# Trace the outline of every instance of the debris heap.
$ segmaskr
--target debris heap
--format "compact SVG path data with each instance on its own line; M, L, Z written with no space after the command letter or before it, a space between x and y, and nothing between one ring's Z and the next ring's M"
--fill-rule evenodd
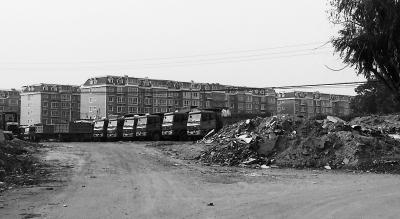
M37 149L38 145L36 144L30 143L17 139L10 140L6 140L5 142L0 143L0 191L3 190L6 184L26 184L33 183L34 180L30 174L36 171L40 163L38 159L33 155Z
M378 128L383 127L382 122L378 125L365 125L363 118L358 118L348 123L336 117L329 116L323 120L295 118L285 115L243 121L225 127L217 133L202 140L202 143L212 144L211 148L202 154L201 160L208 163L214 163L233 166L242 165L275 165L300 168L306 167L346 168L386 172L400 172L400 142L389 135L385 130L397 131L400 126L393 125L388 129Z

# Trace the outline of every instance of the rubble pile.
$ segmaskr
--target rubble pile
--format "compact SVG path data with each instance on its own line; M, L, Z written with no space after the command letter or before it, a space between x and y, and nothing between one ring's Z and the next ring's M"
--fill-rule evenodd
M372 116L358 117L355 118L349 122L349 125L354 126L358 126L362 129L364 130L377 131L390 134L394 134L399 132L400 130L400 115L386 115L382 116L374 115L370 115Z
M276 135L275 133L282 133L286 130L290 132L296 126L292 124L294 120L287 116L280 116L278 117L270 117L264 118L258 117L254 119L250 119L230 125L226 126L214 135L208 136L199 142L202 143L213 144L213 147L203 153L200 157L201 160L208 163L216 163L224 165L235 166L241 164L249 165L256 164L262 164L266 162L265 157L268 154L262 153L263 149L259 146L269 141L269 139L261 136Z
M10 184L14 184L29 183L30 180L33 181L29 175L30 173L35 172L37 168L40 164L37 158L32 155L37 149L37 144L30 143L17 139L13 139L11 140L7 140L0 144L0 191L3 189L1 185Z
M201 142L214 145L200 156L202 161L224 165L274 165L299 168L310 167L325 167L329 169L347 168L383 172L400 172L400 142L382 131L374 131L379 129L374 125L367 126L362 122L356 121L367 121L362 117L348 123L336 117L329 116L323 120L293 118L289 116L276 116L278 117L260 118L244 121L225 127L217 133L202 140ZM399 126L392 125L396 130ZM394 121L388 124L395 124Z

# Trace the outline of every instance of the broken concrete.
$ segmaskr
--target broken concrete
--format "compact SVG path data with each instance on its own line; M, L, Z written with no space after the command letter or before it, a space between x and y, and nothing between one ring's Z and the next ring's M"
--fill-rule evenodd
M279 166L296 167L296 168L311 167L323 168L328 165L331 169L347 168L360 169L368 168L372 170L377 169L400 172L400 166L396 164L400 157L400 141L395 140L396 135L389 136L384 129L372 125L366 126L364 122L359 123L355 122L369 119L358 118L348 123L337 117L328 117L323 120L307 120L285 116L276 116L267 118L258 118L244 121L225 127L217 133L201 141L213 144L211 148L202 154L201 159L205 162L226 165L268 165L273 163ZM390 121L392 131L400 127L392 125L398 123ZM388 162L391 165L389 169L385 168ZM249 159L254 162L246 163ZM363 129L357 129L360 125Z

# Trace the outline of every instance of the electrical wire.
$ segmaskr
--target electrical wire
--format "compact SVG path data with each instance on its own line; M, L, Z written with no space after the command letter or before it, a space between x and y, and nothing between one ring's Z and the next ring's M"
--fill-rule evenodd
M211 56L231 54L255 52L281 49L290 48L295 48L324 43L322 42L309 42L311 43L306 43L286 45L273 47L263 48L259 49L237 50L221 52L217 52L198 54L170 57L156 57L136 59L114 60L89 61L64 62L0 62L0 64L55 64L88 64L92 63L96 64L99 63L103 63L130 62L147 61L158 60L181 59L198 57ZM319 47L323 47L326 43L323 45ZM313 50L320 48L318 47Z

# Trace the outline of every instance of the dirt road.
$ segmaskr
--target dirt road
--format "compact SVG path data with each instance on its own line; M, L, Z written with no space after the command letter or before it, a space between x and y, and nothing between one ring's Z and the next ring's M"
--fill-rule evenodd
M66 168L60 176L60 180L29 188L14 189L1 195L0 218L398 218L400 214L400 177L396 175L361 174L305 170L286 170L274 169L260 170L206 166L199 165L193 161L185 161L172 158L156 148L145 146L147 143L62 143L48 153L46 159L60 162Z

